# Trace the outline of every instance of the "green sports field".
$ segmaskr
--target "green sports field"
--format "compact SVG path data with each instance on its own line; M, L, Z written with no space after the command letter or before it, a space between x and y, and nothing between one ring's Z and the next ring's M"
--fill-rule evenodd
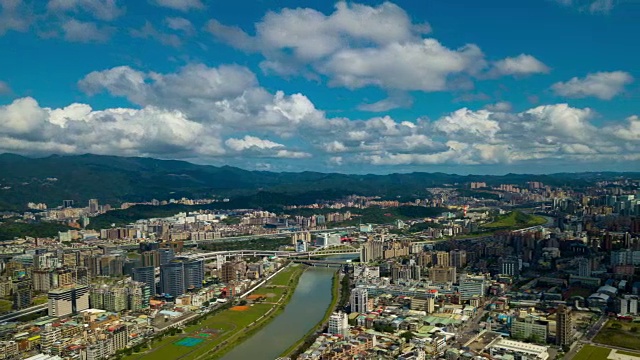
M573 360L606 360L611 350L606 348L598 347L590 345L585 345L573 358Z
M215 358L217 353L221 354L244 339L250 327L263 325L263 316L271 310L268 319L277 313L276 309L285 303L288 295L292 293L296 284L296 279L304 272L304 267L300 265L291 265L278 274L267 283L254 292L260 294L276 294L273 298L268 299L266 304L253 304L245 311L226 310L208 317L197 324L185 328L183 333L173 336L168 336L152 342L151 349L125 357L124 360L199 360ZM206 337L198 335L212 330L217 333ZM199 343L189 339L198 338L203 341ZM289 289L284 284L290 284L290 279L293 280ZM282 299L281 305L273 304ZM258 323L253 323L260 319Z

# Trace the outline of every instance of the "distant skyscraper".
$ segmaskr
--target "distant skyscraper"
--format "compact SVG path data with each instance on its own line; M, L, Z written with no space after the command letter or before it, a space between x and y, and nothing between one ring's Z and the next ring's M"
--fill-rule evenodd
M184 267L182 261L173 261L160 266L160 281L161 293L168 294L174 297L184 294L186 290L185 286Z
M159 254L159 257L160 265L162 265L166 264L170 262L175 258L175 254L173 248L163 248L158 250Z
M563 304L560 304L557 309L556 318L556 344L560 346L567 346L571 345L572 341L572 329L571 308Z
M155 268L152 266L147 266L145 267L140 267L133 269L133 280L140 282L145 283L149 289L151 294L156 294L155 277Z
M99 209L99 206L98 199L91 199L90 198L88 207L89 209L89 213L98 213Z
M368 307L368 293L367 289L363 288L354 288L351 293L350 298L351 312L366 313L370 311Z
M203 284L204 276L204 260L191 260L189 261L183 261L184 267L185 289L197 289L202 288Z
M74 205L74 200L63 200L63 208L72 208Z

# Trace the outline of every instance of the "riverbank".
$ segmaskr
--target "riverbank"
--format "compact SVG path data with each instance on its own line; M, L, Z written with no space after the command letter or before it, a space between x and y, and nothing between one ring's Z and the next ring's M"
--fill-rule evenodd
M207 359L220 357L265 325L279 313L290 299L306 267L296 264L290 264L256 290L257 294L269 294L267 301L254 303L245 308L225 310L217 314L197 319L195 324L186 327L181 334L166 337L151 341L151 349L123 358L127 360L171 360L175 359L188 360Z
M294 358L298 356L315 341L315 338L317 334L324 326L333 312L334 312L339 302L341 302L341 278L340 273L338 270L334 275L332 281L332 299L330 305L328 306L322 319L299 340L282 353L280 357L289 357Z
M279 315L284 309L291 299L302 275L307 267L299 264L289 264L301 270L293 274L288 280L287 289L273 308L237 333L237 337L228 339L226 344L222 343L220 348L206 354L205 359L219 359L238 345L251 337ZM267 286L283 286L282 278L278 279L274 278ZM273 288L269 288L265 291L273 292Z

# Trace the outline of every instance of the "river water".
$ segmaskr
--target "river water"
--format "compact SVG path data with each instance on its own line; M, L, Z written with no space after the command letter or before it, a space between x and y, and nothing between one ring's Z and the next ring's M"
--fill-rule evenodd
M300 339L322 319L332 299L332 279L336 269L315 267L310 267L302 275L291 299L283 311L277 317L258 332L225 355L221 360L243 360L247 359L266 360L274 360L283 352Z

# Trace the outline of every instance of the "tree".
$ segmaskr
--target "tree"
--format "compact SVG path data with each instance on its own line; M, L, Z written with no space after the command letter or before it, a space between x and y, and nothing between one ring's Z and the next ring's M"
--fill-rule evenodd
M410 331L405 331L399 336L404 339L405 339L406 342L408 342L412 339L414 338L414 334Z

